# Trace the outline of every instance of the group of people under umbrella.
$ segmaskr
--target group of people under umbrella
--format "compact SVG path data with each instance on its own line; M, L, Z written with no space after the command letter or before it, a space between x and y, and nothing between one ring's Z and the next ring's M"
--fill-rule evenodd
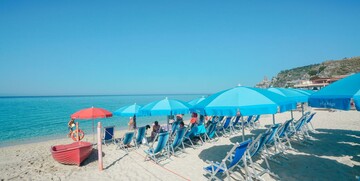
M316 92L305 90L286 88L273 88L265 89L243 86L239 86L215 93L206 98L202 97L189 102L185 102L178 100L166 98L162 100L152 102L142 107L136 104L123 107L114 112L115 115L124 116L171 116L187 114L191 112L202 115L217 116L236 116L241 115L243 121L243 116L273 114L273 123L275 123L275 114L279 112L291 111L291 117L293 117L292 110L296 109L299 103L302 108L302 112L304 112L303 104L308 102L311 107L331 108L336 109L349 110L351 102L354 102L358 111L360 111L360 72L349 76L330 85ZM112 113L100 108L89 108L73 114L70 118L77 119L89 119L104 118L112 116ZM244 127L243 129L243 139L244 137Z

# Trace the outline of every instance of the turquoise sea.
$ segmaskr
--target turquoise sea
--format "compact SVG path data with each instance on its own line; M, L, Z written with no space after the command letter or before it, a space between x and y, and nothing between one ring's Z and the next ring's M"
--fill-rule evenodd
M189 101L204 95L129 95L107 96L61 96L27 97L0 97L0 146L4 146L9 145L58 138L66 138L68 131L67 125L70 115L81 109L92 107L98 107L106 109L112 112L123 106L130 105L136 103L140 105L144 105L153 101L164 99L166 96L170 99L176 99L184 101ZM114 116L109 118L95 120L95 129L98 121L102 122L103 126L115 125L117 130L123 129L127 129L127 124L130 117L124 117ZM156 120L163 124L166 123L166 116L159 116L155 117L137 117L137 126L150 124ZM92 120L77 120L80 124L80 128L85 131L85 134L92 133Z

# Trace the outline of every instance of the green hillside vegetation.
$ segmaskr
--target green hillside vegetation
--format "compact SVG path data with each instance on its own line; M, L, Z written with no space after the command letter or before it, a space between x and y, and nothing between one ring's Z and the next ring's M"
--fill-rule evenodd
M360 57L354 57L350 58L345 58L341 60L332 60L326 61L320 64L316 64L304 66L282 71L275 77L271 80L271 85L275 87L291 87L299 80L309 80L317 78L328 78L360 72Z

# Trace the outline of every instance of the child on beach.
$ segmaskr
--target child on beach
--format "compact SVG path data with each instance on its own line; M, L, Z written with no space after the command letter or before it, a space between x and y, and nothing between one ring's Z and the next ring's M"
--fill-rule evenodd
M75 127L75 120L74 119L70 119L69 123L68 121L68 126L69 130L68 137L70 137L72 132L73 132L73 128Z

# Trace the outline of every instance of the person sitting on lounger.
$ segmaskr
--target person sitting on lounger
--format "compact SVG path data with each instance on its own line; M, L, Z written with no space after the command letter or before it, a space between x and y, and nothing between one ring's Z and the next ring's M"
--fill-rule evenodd
M179 124L179 128L181 129L185 127L185 125L183 121L182 120Z
M134 129L134 121L133 117L130 117L129 119L128 126L128 130L130 130L130 131Z
M196 126L198 124L197 121L197 115L198 114L194 113L193 112L192 117L190 120L191 128L194 126Z
M158 123L158 121L155 121L153 127L153 129L151 133L151 140L153 140L155 138L156 134L160 132L161 128L161 127Z

